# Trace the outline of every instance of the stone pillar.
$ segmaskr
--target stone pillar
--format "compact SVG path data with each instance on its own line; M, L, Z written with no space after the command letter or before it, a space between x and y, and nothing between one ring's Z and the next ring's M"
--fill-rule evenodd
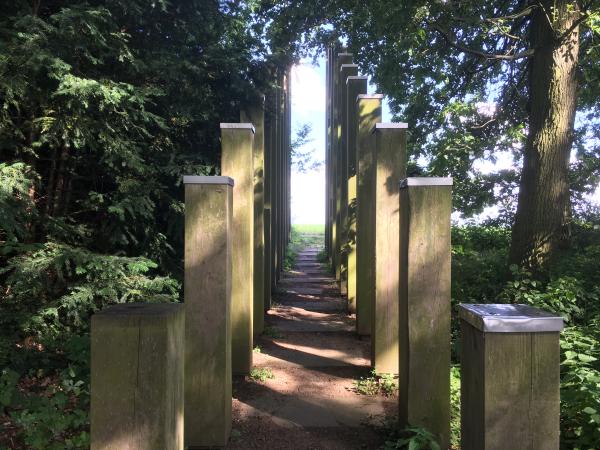
M269 310L271 306L272 272L272 237L271 233L272 209L272 163L273 145L274 141L273 136L273 126L274 122L273 113L273 95L272 90L269 90L265 98L265 123L264 136L265 142L264 165L264 240L265 244L264 251L264 303L265 311Z
M348 250L347 245L348 241L347 228L348 206L348 155L347 151L348 119L348 109L350 105L347 104L348 96L348 90L347 79L351 76L357 76L358 68L357 64L342 64L340 69L341 87L341 112L340 119L341 123L340 144L338 155L339 171L338 186L340 194L339 200L340 204L339 220L340 234L340 290L342 295L347 295L348 289L347 281L348 277ZM354 103L350 106L355 107Z
M332 151L331 157L332 163L332 241L332 268L335 274L336 280L340 281L341 273L341 225L340 221L341 203L341 155L342 149L341 144L342 128L342 86L345 86L345 79L342 81L341 65L351 64L353 55L349 53L338 53L335 62L333 73L333 106L332 110L333 116L333 128Z
M358 95L364 95L367 91L367 76L349 76L347 79L347 125L346 152L348 159L348 169L347 192L348 192L346 229L347 243L347 289L348 309L349 313L356 313L356 197L356 165L356 143L357 125L356 102Z
M184 450L184 313L182 304L156 304L131 303L110 306L91 317L91 450Z
M330 255L330 216L329 207L330 185L330 164L331 124L330 104L331 102L331 87L330 85L331 73L332 53L333 47L329 46L326 51L326 96L325 100L326 112L326 126L325 161L325 212L324 245L326 255Z
M253 125L248 123L221 123L221 132L222 153L221 160L221 173L234 179L235 183L233 191L233 217L231 237L232 245L232 294L231 317L232 341L232 369L234 374L248 374L252 367L253 337L253 288L254 284L253 265L254 259L253 255L254 243L253 233L254 209L253 151L254 129Z
M254 288L253 296L254 308L254 334L259 335L264 331L265 292L264 253L265 248L264 221L264 169L265 153L264 130L264 99L261 95L261 101L241 111L240 121L244 123L252 123L255 128L253 151L254 183Z
M491 304L477 305L460 305L459 313L461 320L461 450L496 450L517 448L525 450L559 449L560 384L560 358L559 335L563 327L563 318L542 310L525 305Z
M375 153L374 174L375 196L374 208L375 212L375 292L371 331L372 364L376 373L398 373L399 355L399 337L398 333L399 309L399 279L400 247L399 226L400 220L399 207L400 203L399 180L406 177L407 154L406 149L406 123L377 123L373 130L375 137Z
M359 95L356 102L357 128L357 178L356 261L357 284L356 301L356 325L357 333L362 336L371 334L372 317L375 292L375 195L374 172L375 137L372 131L376 123L381 122L381 109L383 94Z
M400 320L400 343L399 414L401 426L412 425L425 427L433 433L442 448L449 448L450 428L450 329L451 307L450 278L451 249L450 228L452 178L433 178L407 178L400 183Z
M271 274L270 258L271 250L271 208L267 206L264 210L264 218L265 248L264 271L264 291L265 295L264 308L265 312L271 309L271 283L272 285Z
M272 290L275 289L277 282L277 262L278 258L277 251L277 207L279 192L278 193L277 176L278 142L278 125L279 127L278 106L279 90L277 87L272 90L273 97L271 115L271 140L270 161L271 173L270 177L271 209L271 286Z
M233 181L230 177L185 176L185 276L184 285L185 317L185 445L189 448L223 447L228 443L231 429L232 383L231 356L231 238Z

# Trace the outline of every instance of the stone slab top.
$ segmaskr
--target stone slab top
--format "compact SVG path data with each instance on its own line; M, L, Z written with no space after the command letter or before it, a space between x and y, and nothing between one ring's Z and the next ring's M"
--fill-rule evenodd
M356 68L359 66L356 64L341 64L340 67L340 71L343 71L345 69Z
M405 188L411 186L453 186L453 178L449 177L410 177L400 180L400 188Z
M349 82L359 80L368 80L368 77L366 76L356 75L350 75L352 76L348 76L346 80L346 84L349 84Z
M374 127L373 128L372 132L374 132L381 129L381 130L386 129L405 129L409 128L407 123L399 122L389 122L387 123L376 123Z
M459 314L460 318L481 331L486 332L502 333L519 332L559 332L564 328L563 318L557 315L544 310L523 304L459 304Z
M353 53L343 52L339 53L337 53L337 55L338 57L343 56L353 56Z
M220 123L220 128L223 129L250 129L254 134L255 132L255 127L250 123Z
M183 303L149 303L136 302L132 303L117 304L109 306L94 314L97 317L126 316L130 317L135 316L166 316L179 313L183 307Z
M356 101L363 100L381 99L385 98L383 94L359 94L357 97Z
M183 175L183 184L204 184L225 185L234 186L234 180L227 176L203 176Z

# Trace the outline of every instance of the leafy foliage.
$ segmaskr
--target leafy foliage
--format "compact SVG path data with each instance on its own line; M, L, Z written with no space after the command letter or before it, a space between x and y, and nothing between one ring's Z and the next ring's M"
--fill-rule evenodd
M373 370L370 376L361 378L353 382L354 390L356 392L363 395L374 395L381 394L386 396L390 396L396 394L398 390L398 383L396 378L393 374L385 373L378 374Z
M253 380L258 381L265 383L267 379L274 379L275 377L271 368L261 368L253 367L250 373L250 376Z
M87 418L89 357L72 360L69 348L77 339L87 340L90 314L110 304L137 301L152 302L179 301L182 275L183 230L182 174L218 174L220 154L219 122L238 121L240 105L271 85L271 74L278 63L270 54L253 17L254 2L207 0L177 2L138 0L126 1L0 1L0 154L0 352L2 423L9 423L11 444L0 437L0 445L40 448L87 448Z
M528 304L560 314L565 320L566 327L561 336L561 445L566 448L593 448L600 439L599 413L600 407L600 296L600 280L597 268L599 230L596 224L598 219L592 217L593 221L573 224L572 247L564 251L544 273L533 274L516 266L506 267L507 255L510 238L507 230L495 227L453 227L453 265L452 298L453 304L503 302ZM452 411L452 440L455 444L460 431L456 418L459 413L459 373L454 367L451 385ZM459 341L458 318L453 314L453 345L457 345Z

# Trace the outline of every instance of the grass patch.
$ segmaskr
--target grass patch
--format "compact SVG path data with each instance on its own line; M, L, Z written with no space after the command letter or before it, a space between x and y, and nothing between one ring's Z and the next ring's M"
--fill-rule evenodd
M295 230L299 233L310 234L320 234L324 235L325 231L325 224L293 224L291 228Z
M278 339L283 337L283 336L276 327L270 326L268 326L264 328L262 335L268 337L275 339Z
M266 382L267 379L274 379L275 377L272 371L272 369L268 368L253 368L250 373L250 376L253 380L262 382L262 383Z
M362 395L376 395L381 394L387 396L391 396L397 393L398 389L398 382L396 378L393 374L376 374L374 369L369 377L361 377L360 379L353 381L354 391Z

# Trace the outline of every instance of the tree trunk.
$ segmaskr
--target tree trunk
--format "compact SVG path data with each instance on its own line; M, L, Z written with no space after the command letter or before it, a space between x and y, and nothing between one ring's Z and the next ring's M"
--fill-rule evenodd
M569 239L570 193L568 175L569 158L572 145L577 92L577 69L579 46L579 32L575 22L579 16L578 8L575 2L564 0L549 1L543 0L539 7L534 10L530 32L531 47L536 51L530 62L529 81L529 98L530 102L529 131L525 148L516 216L513 228L510 257L511 262L535 270L543 268L557 249Z

